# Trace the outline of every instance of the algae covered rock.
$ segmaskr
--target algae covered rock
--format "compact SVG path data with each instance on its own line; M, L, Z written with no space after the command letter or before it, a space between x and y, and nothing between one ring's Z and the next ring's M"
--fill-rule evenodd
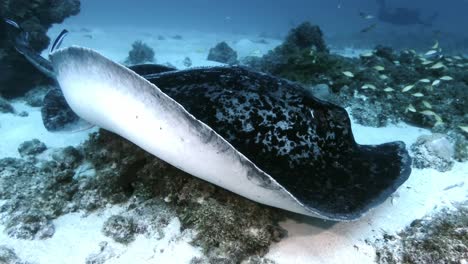
M433 134L431 135L424 135L419 137L415 143L411 146L411 150L413 153L413 163L416 168L426 168L430 167L442 172L450 170L453 166L454 148L453 144L449 140L445 135L439 134Z
M131 218L118 215L113 215L105 221L102 231L106 236L111 237L114 241L125 244L131 243L134 239L135 232L133 220Z
M132 48L129 52L129 54L125 62L127 64L131 65L140 64L148 62L154 62L155 60L155 54L153 49L142 41L136 41L132 44Z
M208 60L229 64L236 64L237 62L237 52L232 49L225 41L219 43L214 47L210 49L207 59Z
M26 141L20 144L18 148L18 152L20 153L21 157L34 156L39 154L45 151L47 148L45 144L37 139L31 139L33 140Z
M287 47L293 48L306 49L310 49L312 48L318 52L328 52L325 42L323 38L323 34L319 26L313 25L309 22L305 22L294 28L290 31L283 45Z
M53 160L57 162L64 167L73 169L77 167L81 162L83 160L83 156L81 152L75 148L71 146L68 146L68 147L57 149L53 151L52 156Z
M52 237L55 231L55 228L53 224L44 214L39 211L31 211L33 212L21 213L9 219L6 224L5 231L10 237L22 239L43 239L47 238Z
M350 84L350 80L345 78L341 72L353 68L352 59L346 58L329 53L324 40L322 31L318 26L305 22L295 28L291 29L283 43L261 57L248 56L242 60L243 63L257 70L265 72L294 81L298 81L304 84L310 84L325 83L333 86L332 89Z

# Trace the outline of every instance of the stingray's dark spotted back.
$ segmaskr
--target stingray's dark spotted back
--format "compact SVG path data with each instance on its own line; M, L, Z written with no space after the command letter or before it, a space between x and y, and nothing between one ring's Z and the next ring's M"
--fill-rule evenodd
M164 92L184 106L194 116L212 128L263 170L269 174L303 202L327 212L349 212L360 211L375 199L402 174L402 157L397 154L401 147L401 143L389 144L384 151L374 155L379 147L363 147L356 144L353 137L348 116L344 109L308 96L302 87L287 81L239 67L214 67L164 73L148 78Z

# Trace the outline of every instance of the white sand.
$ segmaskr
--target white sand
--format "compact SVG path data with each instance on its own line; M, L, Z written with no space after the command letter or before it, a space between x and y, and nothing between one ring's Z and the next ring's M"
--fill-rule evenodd
M373 263L374 249L365 243L366 239L372 241L384 232L395 232L403 228L413 220L422 216L436 207L449 206L453 201L467 200L468 186L468 163L457 163L451 171L443 173L430 169L420 170L414 169L408 181L389 199L360 220L348 223L332 223L318 219L298 216L281 224L289 231L289 236L278 244L273 245L267 256L281 263ZM115 244L101 234L100 230L103 222L113 211L118 211L123 208L115 207L106 210L100 214L93 214L83 219L79 214L66 215L56 220L56 234L50 239L39 241L25 241L8 238L5 234L0 234L0 244L6 244L15 248L18 255L26 260L35 260L39 263L83 263L84 258L97 250L99 241L108 241L120 257L115 257L110 263L187 263L190 258L200 254L198 250L187 244L189 237L184 235L179 239L178 223L175 219L167 229L167 238L159 241L150 238L138 237L135 242L126 247ZM158 63L170 63L179 68L184 68L182 61L187 56L191 58L194 66L218 65L206 60L208 50L220 41L225 40L242 56L251 55L262 55L281 41L267 38L268 44L253 43L258 38L239 35L212 35L195 32L168 32L163 30L107 28L84 30L75 25L66 25L53 28L49 34L54 37L64 26L72 31L64 42L63 46L74 44L96 49L112 59L120 62L124 61L134 40L142 40L154 48ZM50 147L56 147L79 144L86 138L88 131L72 134L49 134L42 125L39 109L28 107L18 101L14 106L18 111L25 110L29 112L29 117L20 117L8 114L0 115L0 157L18 156L17 147L23 141L37 138ZM358 142L364 144L374 144L397 140L403 140L408 146L415 142L417 136L430 133L424 130L405 125L391 126L379 129L353 125L354 133ZM445 187L464 182L463 186L444 191ZM181 34L184 40L174 40L169 37L177 34ZM357 53L348 49L340 53L352 56ZM166 40L157 40L158 35L166 36Z
M34 263L60 264L65 263L85 263L86 258L91 254L99 252L99 243L104 241L108 243L107 247L113 256L105 263L170 263L170 260L177 259L177 263L188 263L191 258L201 255L200 250L189 245L192 236L188 233L180 234L180 221L176 218L172 219L169 224L164 230L165 235L162 239L158 239L157 235L149 236L137 235L135 240L127 246L115 242L111 239L103 235L101 231L104 221L112 215L120 213L126 207L120 206L115 206L84 217L81 213L73 213L60 217L54 221L56 232L50 239L40 240L25 240L13 239L9 237L3 232L0 233L0 245L7 245L14 249L20 259Z
M82 143L88 138L88 134L97 130L97 128L92 128L85 131L64 133L51 133L47 131L42 122L40 108L36 107L32 107L26 104L22 100L18 100L12 103L17 113L24 111L28 112L29 116L27 117L21 117L16 114L0 114L0 158L9 157L20 157L20 156L17 150L19 145L23 142L36 138L45 143L47 147L52 148L67 146L76 146Z

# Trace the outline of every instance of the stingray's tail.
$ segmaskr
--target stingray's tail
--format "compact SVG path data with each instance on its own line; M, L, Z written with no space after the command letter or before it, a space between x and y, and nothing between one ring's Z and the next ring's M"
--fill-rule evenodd
M14 41L13 45L17 51L21 54L35 67L41 72L51 79L55 79L55 75L51 64L48 60L44 58L35 50L31 47L30 42L30 38L29 33L22 28L19 24L12 20L8 19L3 19L4 23L6 23L12 30L14 35L13 37Z
M29 33L24 30L17 22L10 19L4 18L2 18L3 22L8 26L10 30L9 31L11 35L13 35L14 42L13 44L17 51L23 54L25 49L30 49L29 40Z

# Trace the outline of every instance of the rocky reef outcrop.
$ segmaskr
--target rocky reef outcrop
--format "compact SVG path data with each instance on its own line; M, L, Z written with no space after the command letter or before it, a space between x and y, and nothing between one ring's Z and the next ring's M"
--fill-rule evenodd
M401 121L430 129L435 133L452 134L450 138L458 138L455 150L457 160L463 160L466 155L466 142L459 139L468 137L468 125L466 121L468 116L468 75L466 69L468 65L468 59L462 56L448 56L437 50L431 50L437 55L431 57L412 50L397 51L385 46L377 46L374 50L362 53L357 57L347 57L330 53L323 38L322 32L318 26L305 22L290 31L283 43L262 57L244 57L241 62L255 69L297 82L309 87L320 85L326 85L330 88L325 99L348 109L358 124L381 127Z
M49 45L50 40L46 34L48 29L54 24L63 22L65 18L79 13L80 9L80 0L34 0L30 1L24 0L4 0L0 2L0 18L8 18L17 22L24 30L28 32L28 40L34 51L41 52ZM46 81L38 71L18 53L15 50L13 45L18 32L9 25L1 21L0 26L0 94L6 97L16 97L22 95L36 85Z
M347 64L347 59L330 54L323 38L323 33L319 27L308 22L304 22L295 28L291 29L283 43L274 49L270 51L262 57L249 56L243 59L243 63L261 71L270 73L274 75L307 84L316 83L316 76L323 74L330 75L331 71L339 70L341 64Z
M207 57L207 60L215 61L217 62L229 64L236 64L237 62L237 52L232 49L225 41L218 43L215 47L211 48Z
M153 49L145 43L141 41L136 41L132 44L132 48L129 52L129 54L125 62L128 65L132 65L146 63L155 61L155 54Z

